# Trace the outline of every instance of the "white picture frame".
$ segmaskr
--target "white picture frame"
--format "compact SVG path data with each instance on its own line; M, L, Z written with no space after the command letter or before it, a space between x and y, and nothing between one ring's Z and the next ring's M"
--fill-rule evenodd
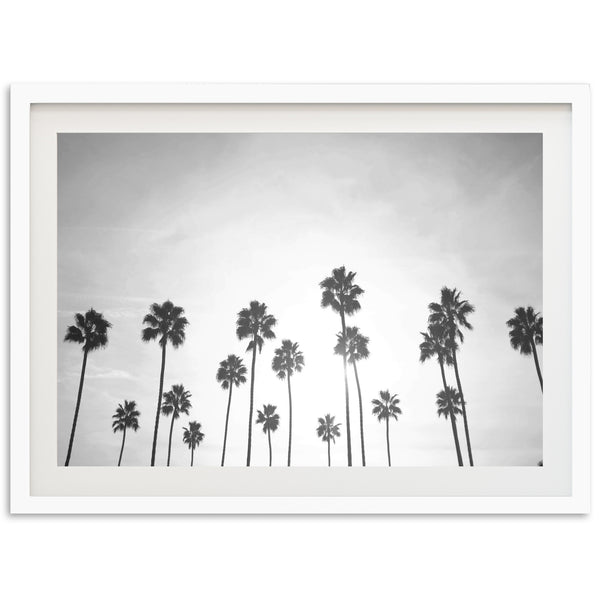
M10 276L11 326L11 417L10 500L12 513L436 513L585 513L590 511L590 93L587 85L259 85L161 84L19 84L11 87L11 272ZM570 451L565 459L570 475L569 493L468 495L458 486L452 495L301 495L241 495L211 496L142 494L138 495L32 494L32 486L40 475L32 448L37 439L32 435L31 392L37 373L31 369L31 349L41 332L30 328L31 283L41 276L31 265L31 222L32 173L30 169L36 148L32 132L32 109L41 106L59 106L64 112L75 106L166 106L174 108L192 105L301 105L426 107L432 114L443 107L464 107L464 119L469 119L469 107L526 106L542 114L545 108L564 104L570 112L570 164L563 165L565 177L570 178L571 198L562 198L571 210L570 245L570 323L571 358ZM473 469L469 477L485 479L485 467ZM135 468L128 477L142 477ZM544 252L553 250L545 242ZM521 130L529 130L525 121Z

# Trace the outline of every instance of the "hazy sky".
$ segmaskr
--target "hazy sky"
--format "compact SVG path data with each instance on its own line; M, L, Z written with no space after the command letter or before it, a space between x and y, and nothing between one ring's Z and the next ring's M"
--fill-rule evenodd
M71 465L116 465L122 436L111 431L111 415L124 399L136 401L141 414L139 432L128 432L122 465L149 465L160 370L160 346L141 342L142 319L150 304L168 299L183 307L190 322L184 346L166 351L165 391L179 382L192 392L192 412L175 423L171 465L189 465L189 451L181 441L182 428L190 420L199 420L206 437L194 455L194 465L220 465L227 396L215 380L218 363L232 352L243 357L249 369L251 356L235 334L236 313L254 299L265 302L278 321L276 340L267 343L257 361L255 409L269 403L277 405L282 427L273 435L273 465L285 465L287 449L287 387L270 368L273 352L284 337L300 343L307 366L291 380L294 400L293 465L327 465L327 446L316 437L317 418L328 412L345 421L342 359L332 351L340 324L338 314L320 308L319 282L340 264L357 272L356 282L365 289L361 311L348 320L370 338L371 358L358 364L363 395L367 465L386 465L385 425L371 415L371 400L386 388L400 397L403 414L390 427L392 465L456 465L450 422L436 416L435 394L443 387L436 362L419 363L420 331L425 330L429 303L438 299L441 286L458 287L476 308L459 360L476 465L535 465L542 457L542 399L533 361L511 349L505 323L517 305L530 305L542 312L542 137L537 134L59 134L58 305L58 464L63 464L74 410L82 358L81 346L61 342L74 313L96 308L113 324L107 348L90 354ZM226 465L245 465L250 383L233 391ZM352 441L355 465L360 463L357 393L350 377ZM268 444L260 425L254 425L252 464L268 465ZM166 465L169 418L161 417L156 464ZM332 448L332 465L346 465L345 425L342 436ZM458 423L465 461L466 449L461 418Z

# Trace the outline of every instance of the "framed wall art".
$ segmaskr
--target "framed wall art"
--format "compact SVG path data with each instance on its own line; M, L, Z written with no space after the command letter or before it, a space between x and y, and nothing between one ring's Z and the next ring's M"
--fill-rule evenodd
M590 222L589 89L580 85L45 85L14 85L11 91L11 510L15 513L581 513L590 510Z

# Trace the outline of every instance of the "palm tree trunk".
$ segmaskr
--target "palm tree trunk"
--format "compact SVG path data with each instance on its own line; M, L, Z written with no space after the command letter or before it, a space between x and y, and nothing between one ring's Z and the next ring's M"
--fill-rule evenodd
M332 466L331 465L330 445L330 441L328 438L327 442L328 452L328 467Z
M175 409L173 412L170 428L168 446L168 451L167 466L170 466L171 449L172 439L172 435L175 417Z
M83 359L79 385L76 406L72 426L66 459L65 462L65 466L69 466L70 459L71 455L75 432L77 423L81 400L84 381L87 359L88 351L84 349L84 354Z
M290 375L288 371L287 376L288 391L289 403L289 436L288 449L287 466L289 467L291 464L291 457L292 435L292 397L291 390Z
M227 439L228 428L228 424L230 412L230 408L232 393L233 382L230 379L229 384L229 392L228 403L227 407L225 428L223 446L222 454L221 467L225 466L224 465L225 456Z
M357 369L356 361L353 361L353 365L358 394L359 404L360 429L361 443L362 467L366 466L365 453L364 435L363 422L363 414L362 397L360 385L358 376Z
M451 411L451 419L453 434L457 456L459 466L463 467L463 460L456 428L455 418L453 413ZM438 361L440 366L441 372L444 388L446 395L448 395L448 388L444 370L442 358L438 356Z
M159 389L157 407L154 429L153 441L151 459L151 466L155 466L155 460L158 430L160 414L162 394L163 392L164 376L166 356L166 339L165 343L162 347L161 366L159 385Z
M121 448L118 463L118 465L120 468L122 459L125 441L126 433L127 428L125 427L123 431L123 435Z
M256 352L256 337L254 337L253 350L251 369L250 401L249 421L248 428L247 462L245 466L250 467L251 457L252 429L253 411L254 389L255 372Z
M533 353L536 369L540 383L540 386L543 393L543 380L540 368L535 342L532 340L530 343Z
M389 418L387 418L386 421L386 432L387 448L388 462L388 466L391 467L390 443L389 440Z
M346 413L347 446L348 462L348 466L352 466L351 432L350 425L350 419L349 396L347 372L347 359L345 351L343 357L344 377L345 391ZM346 341L346 330L344 310L342 306L340 311L342 326L342 333L345 345Z
M474 465L473 461L467 415L465 402L460 378L457 363L457 358L455 348L452 349L453 355L454 369L458 390L460 395L464 426L468 453L470 467Z
M190 466L193 466L194 452L194 448L192 445L191 452L191 462Z
M268 429L267 432L268 436L269 454L269 467L273 466L272 465L272 453L271 438L270 429Z

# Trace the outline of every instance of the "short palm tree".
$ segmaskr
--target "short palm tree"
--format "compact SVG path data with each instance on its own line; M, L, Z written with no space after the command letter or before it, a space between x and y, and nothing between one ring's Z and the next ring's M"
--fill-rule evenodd
M510 329L509 334L511 346L522 354L527 355L533 354L536 369L542 391L543 393L543 380L538 357L536 345L543 345L543 317L530 306L526 308L522 307L515 309L515 316L506 322L507 325Z
M230 354L226 359L220 362L216 377L223 390L229 390L226 416L224 436L221 463L224 467L227 439L229 418L233 386L237 387L246 382L247 369L243 363L242 359L236 355Z
M201 424L196 421L190 421L187 429L185 426L183 429L183 441L188 447L191 451L191 461L190 466L193 466L194 454L194 449L199 446L200 442L204 439L204 433L201 432Z
M430 314L429 322L443 326L446 330L453 363L455 376L461 403L463 422L470 466L474 466L465 400L457 363L457 352L459 345L464 342L464 335L462 329L471 330L472 326L468 320L469 315L473 313L475 309L468 301L461 299L461 292L447 287L442 287L440 303L429 303Z
M84 315L80 313L75 313L75 324L68 327L63 341L77 343L82 345L83 359L75 411L72 425L65 465L69 467L75 433L80 407L84 382L87 359L89 352L105 347L108 342L108 336L107 332L111 325L103 316L102 314L91 308Z
M246 466L250 466L251 460L253 408L254 396L256 354L257 350L260 354L265 340L274 339L276 336L273 330L277 322L274 316L269 314L267 306L263 303L254 300L250 302L249 307L241 310L238 314L236 325L236 332L238 339L251 339L247 347L247 351L252 351L251 375L250 386L250 405L248 431L247 456Z
M185 389L182 384L175 384L169 392L164 393L161 411L164 416L171 416L171 422L169 436L168 449L167 466L170 466L172 435L174 422L182 414L188 415L191 408L191 393Z
M167 300L161 304L153 303L150 307L150 311L143 319L143 324L147 326L142 330L142 341L147 342L158 339L158 343L161 348L161 364L158 399L153 436L151 459L151 466L155 465L156 448L163 390L166 353L166 349L169 341L175 350L185 342L185 328L189 323L184 314L184 309Z
M420 362L424 362L429 359L434 358L436 359L440 367L444 391L448 393L448 387L443 364L452 365L452 353L448 343L447 334L444 326L437 324L429 324L428 329L426 333L421 333L423 340L420 346ZM463 460L459 442L456 436L455 441L458 462L459 466L463 466Z
M269 404L267 405L263 405L263 411L257 410L257 424L263 424L263 432L268 435L269 455L269 466L272 467L272 455L271 432L275 432L278 428L280 419L279 415L275 412L277 407Z
M332 274L319 283L322 290L321 307L325 308L329 307L335 312L339 314L341 319L342 333L343 338L346 339L346 317L355 314L361 307L358 299L365 291L353 282L357 273L351 271L347 272L345 266L333 269ZM345 394L348 466L352 466L352 457L350 419L349 396L347 373L347 358L344 352L343 359Z
M137 409L135 401L124 400L124 404L119 404L112 418L113 418L112 428L114 433L121 431L123 432L122 442L118 462L118 466L121 466L126 434L127 429L132 429L135 433L139 428L138 418L141 414Z
M335 417L327 413L324 418L318 418L319 425L316 430L318 437L320 437L322 441L327 443L328 468L331 466L331 457L330 448L332 440L335 444L335 438L341 436L339 429L341 425L340 423L335 423Z
M347 360L353 367L357 389L359 402L360 432L361 440L361 445L362 465L366 467L363 419L363 411L361 390L357 368L357 362L364 359L368 358L370 354L368 346L369 342L369 338L361 334L357 327L347 327L346 332L346 341L342 333L337 333L337 343L333 351L340 356L346 354Z
M457 455L459 459L459 466L462 466L461 459L459 452L459 446L457 429L456 424L456 415L461 414L461 399L456 389L452 387L449 387L437 393L436 398L438 417L444 416L446 419L450 418L455 446L457 449Z
M272 362L272 368L280 379L287 379L288 396L289 406L289 433L287 463L288 468L291 464L292 430L292 408L291 377L294 372L301 372L305 365L303 353L299 349L298 343L293 343L288 338L282 341L281 347L276 349Z
M373 407L372 412L377 417L378 421L385 421L386 425L387 457L388 455L388 466L391 466L391 460L389 436L389 421L391 417L398 421L398 415L403 413L398 405L400 401L396 394L391 395L388 389L385 391L380 391L378 399L372 400Z

